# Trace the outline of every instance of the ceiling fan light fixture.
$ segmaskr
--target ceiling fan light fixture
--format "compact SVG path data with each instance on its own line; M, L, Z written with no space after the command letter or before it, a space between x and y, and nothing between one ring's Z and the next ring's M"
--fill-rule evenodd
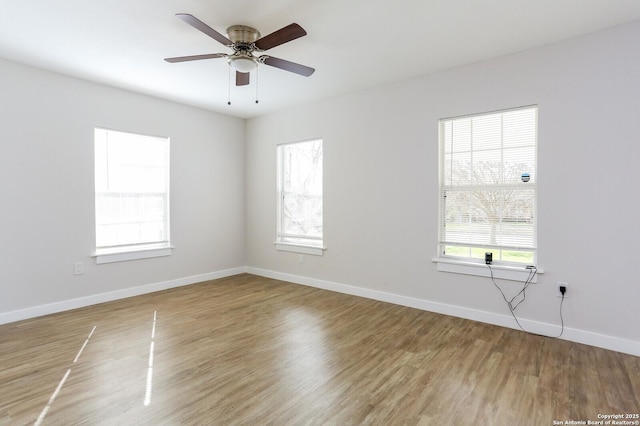
M233 57L233 56L228 58L229 65L238 71L244 73L246 73L255 70L258 64L254 57L247 56Z

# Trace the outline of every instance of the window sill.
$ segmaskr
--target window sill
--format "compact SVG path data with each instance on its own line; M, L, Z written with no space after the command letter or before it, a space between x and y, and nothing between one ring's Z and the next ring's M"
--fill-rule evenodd
M157 257L170 256L172 253L173 247L168 244L158 244L156 245L135 246L112 248L114 249L97 249L96 252L91 256L95 258L96 264L100 264L127 261L134 260Z
M319 256L323 256L324 252L326 248L322 246L314 246L298 244L278 242L274 242L275 247L276 245L276 250L280 251L284 251L302 254L306 254Z
M437 270L441 272L446 272L485 277L491 277L491 272L493 272L493 277L500 279L517 281L522 282L528 280L531 271L524 266L509 266L492 264L490 269L486 264L452 259L435 258L431 260L437 264ZM537 276L544 273L543 268L538 268L536 273L530 282L537 283Z

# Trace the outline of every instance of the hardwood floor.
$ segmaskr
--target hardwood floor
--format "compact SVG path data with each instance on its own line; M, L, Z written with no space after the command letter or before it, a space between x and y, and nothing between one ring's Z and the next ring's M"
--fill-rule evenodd
M518 331L245 274L0 326L0 425L42 424L47 425L245 425L357 425L552 425L555 420L600 420L598 414L634 414L640 412L640 358L565 341L531 335Z

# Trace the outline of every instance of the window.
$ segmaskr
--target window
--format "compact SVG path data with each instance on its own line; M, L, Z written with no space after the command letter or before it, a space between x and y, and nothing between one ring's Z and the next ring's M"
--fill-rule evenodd
M508 265L535 265L537 240L536 223L536 157L537 135L537 107L533 106L477 115L439 120L440 144L440 206L439 257L483 263L485 252L493 252L493 263Z
M170 254L169 237L169 139L164 137L155 137L96 128L94 133L95 155L95 201L96 223L96 255L98 263L164 255ZM123 256L122 253L135 253Z
M321 255L323 251L323 143L321 139L279 145L277 149L278 175L278 199L277 238L276 243L277 249L302 253Z

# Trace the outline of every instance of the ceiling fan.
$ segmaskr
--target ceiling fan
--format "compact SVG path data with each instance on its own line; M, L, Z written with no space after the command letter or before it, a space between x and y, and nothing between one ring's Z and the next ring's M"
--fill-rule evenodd
M256 69L259 63L267 65L307 77L313 74L316 69L268 55L254 56L253 52L262 52L306 35L306 31L299 24L293 23L261 38L259 32L254 28L243 25L233 25L228 28L226 37L192 15L184 13L179 13L175 15L188 24L233 50L232 54L218 53L165 58L165 61L172 63L217 58L226 58L229 65L236 70L236 86L243 86L249 84L250 71Z

